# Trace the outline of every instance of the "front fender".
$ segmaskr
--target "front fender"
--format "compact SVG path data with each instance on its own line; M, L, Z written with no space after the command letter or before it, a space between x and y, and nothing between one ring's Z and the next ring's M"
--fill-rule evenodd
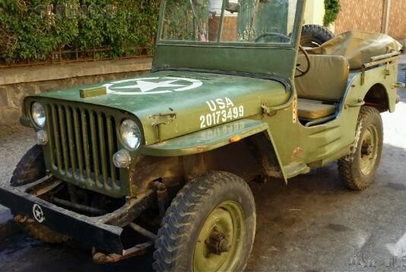
M268 130L268 124L262 121L247 119L240 120L214 127L196 132L148 146L143 146L139 152L145 155L163 157L185 156L197 154L206 152L225 146L229 144Z
M244 139L261 133L265 133L272 146L275 147L273 140L271 136L268 124L264 121L247 119L240 120L203 130L176 138L152 145L144 146L140 149L140 153L148 156L165 157L172 157L193 155L210 151ZM275 149L276 156L284 178L286 182L287 179L278 154L277 150Z

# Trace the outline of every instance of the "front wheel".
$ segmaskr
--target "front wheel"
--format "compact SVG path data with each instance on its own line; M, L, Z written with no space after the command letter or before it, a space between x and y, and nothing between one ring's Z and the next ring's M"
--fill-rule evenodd
M256 226L256 214L254 198L250 189L244 180L232 174L223 172L209 172L188 183L179 193L170 206L162 222L162 226L158 233L158 237L155 244L156 250L154 254L155 261L154 266L155 271L164 272L216 272L243 271L245 267L254 242Z
M46 173L46 169L42 147L38 145L34 145L21 159L13 173L10 183L11 187L18 187L32 183L44 177ZM45 226L40 224L33 220L18 214L15 217L16 222L30 235L45 243L56 244L67 242L70 238L55 231Z
M339 173L342 180L347 187L353 190L362 191L370 187L375 179L376 174L381 158L383 143L383 126L381 117L379 111L375 108L366 106L361 108L361 110L358 121L356 136L352 149L350 154L339 160Z

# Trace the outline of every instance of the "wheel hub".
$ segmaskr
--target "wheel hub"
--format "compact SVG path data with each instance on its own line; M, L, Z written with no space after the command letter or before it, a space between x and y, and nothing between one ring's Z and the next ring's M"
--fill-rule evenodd
M363 145L362 149L362 153L363 155L367 155L368 156L372 154L373 150L373 145L369 143L365 144L367 145Z
M246 229L245 228L243 211L240 205L232 201L225 201L215 208L206 219L200 231L195 248L194 255L194 272L209 272L232 271L235 264L239 259L239 255L242 250L244 245L243 243Z
M207 245L208 252L218 255L221 255L222 253L229 252L231 249L231 244L224 234L218 231L216 227L215 227L210 235L210 237L205 241L206 247Z
M362 143L360 153L360 168L362 175L368 175L372 172L375 167L378 155L378 143L379 139L377 129L373 126L369 126L365 132L362 139Z

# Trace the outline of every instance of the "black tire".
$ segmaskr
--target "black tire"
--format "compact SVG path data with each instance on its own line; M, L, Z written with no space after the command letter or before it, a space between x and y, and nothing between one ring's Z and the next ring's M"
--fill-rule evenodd
M16 187L26 185L35 181L45 176L46 174L46 169L42 147L38 145L35 145L24 155L17 165L13 173L10 183L11 186Z
M34 145L21 159L13 173L10 183L10 186L17 187L29 184L38 180L46 175L46 169L42 147L38 145ZM63 243L69 240L70 238L55 231L50 229L44 225L38 223L32 219L28 219L23 216L17 214L15 217L17 223L29 234L39 240L46 243L55 244Z
M205 222L209 220L209 216L216 207L225 201L232 201L238 203L244 212L245 234L241 244L242 248L239 252L238 257L228 271L243 271L245 267L255 239L256 221L256 214L254 198L250 189L246 182L242 179L232 174L223 172L209 172L197 178L186 185L178 194L167 211L165 216L162 222L162 226L158 233L158 237L155 244L156 251L154 253L155 262L153 266L155 271L162 272L190 272L195 271L194 266L194 260L195 250L200 232Z
M301 41L301 45L304 47L310 47L312 48L317 47L334 38L335 36L333 32L331 32L328 28L318 25L310 24L308 25L304 25L302 29Z
M359 191L365 190L372 185L375 179L377 170L379 166L381 158L383 146L383 125L380 113L376 108L366 106L361 108L360 115L359 115L355 141L351 149L351 153L338 161L338 169L340 177L343 182L349 189ZM376 147L371 146L373 155L368 154L370 150L369 146L365 146L365 138L370 130L376 131ZM371 156L374 158L368 169L368 171L364 173L362 169L362 158L366 156Z

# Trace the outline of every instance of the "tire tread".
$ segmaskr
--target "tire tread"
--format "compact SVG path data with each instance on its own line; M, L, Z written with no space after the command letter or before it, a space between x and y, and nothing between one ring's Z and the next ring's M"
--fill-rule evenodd
M362 191L367 190L368 186L363 185L360 179L354 176L352 172L352 166L356 155L358 143L359 143L361 136L363 130L365 121L369 116L377 114L380 117L379 111L373 107L366 106L362 107L358 118L356 134L355 139L350 149L350 153L338 161L338 172L341 179L344 183L346 187L352 190L358 191Z
M309 25L304 25L302 29L302 38L307 38L307 39L311 38L316 39L320 42L323 43L328 41L335 37L335 35L332 31L325 27L320 25L312 24L307 24Z
M249 187L245 181L231 174L223 172L209 172L186 184L182 190L178 194L167 211L162 221L161 228L158 233L157 239L155 243L154 262L153 267L155 271L164 272L181 271L185 271L187 267L179 268L178 265L186 256L180 252L190 250L190 249L183 250L185 243L189 238L187 229L193 228L194 220L201 207L205 204L203 200L212 196L221 183L231 184L245 187L250 191ZM250 197L254 203L254 199L251 192Z
M38 145L35 145L25 154L17 165L13 173L9 184L13 187L16 187L25 185L35 181L44 176L46 170L42 147ZM17 222L28 234L43 242L51 244L58 244L66 242L70 240L70 238L34 221L32 218L26 221L21 223ZM11 212L16 215L13 211Z

